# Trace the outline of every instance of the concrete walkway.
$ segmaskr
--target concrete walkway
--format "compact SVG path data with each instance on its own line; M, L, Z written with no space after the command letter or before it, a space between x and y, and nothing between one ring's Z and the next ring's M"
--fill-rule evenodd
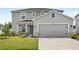
M39 49L42 50L79 50L79 41L73 39L67 38L39 38Z

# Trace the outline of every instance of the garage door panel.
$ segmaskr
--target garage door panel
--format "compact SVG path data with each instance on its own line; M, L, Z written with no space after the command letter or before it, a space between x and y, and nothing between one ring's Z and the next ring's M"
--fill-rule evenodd
M68 29L68 25L66 24L40 24L39 27L39 31L40 37L44 37L42 36L47 37L62 37L63 35L63 37L66 36L67 36Z

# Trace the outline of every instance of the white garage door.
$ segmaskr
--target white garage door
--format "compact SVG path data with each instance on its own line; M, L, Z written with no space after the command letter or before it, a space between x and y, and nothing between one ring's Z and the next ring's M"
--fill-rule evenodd
M66 37L68 33L68 24L40 24L39 27L39 36L42 37Z

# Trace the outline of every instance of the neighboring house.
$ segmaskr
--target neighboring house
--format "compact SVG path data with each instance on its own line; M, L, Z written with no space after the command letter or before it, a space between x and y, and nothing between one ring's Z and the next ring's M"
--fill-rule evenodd
M79 15L78 13L75 17L75 23L76 29L76 33L79 33Z
M73 32L73 19L72 18L68 16L63 14L63 10L52 9L48 8L27 8L29 9L25 9L12 11L12 30L17 33L23 32L27 32L29 35L41 37L66 37Z
M0 35L2 32L3 26L4 25L0 24Z

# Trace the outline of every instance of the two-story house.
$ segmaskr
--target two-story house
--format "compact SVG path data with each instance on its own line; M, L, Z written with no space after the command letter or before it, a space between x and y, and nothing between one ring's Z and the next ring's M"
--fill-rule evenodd
M72 18L68 16L63 14L63 10L54 9L46 8L27 8L29 9L24 9L12 11L12 30L16 33L27 32L29 35L41 37L66 37L71 33L73 32L73 19Z

